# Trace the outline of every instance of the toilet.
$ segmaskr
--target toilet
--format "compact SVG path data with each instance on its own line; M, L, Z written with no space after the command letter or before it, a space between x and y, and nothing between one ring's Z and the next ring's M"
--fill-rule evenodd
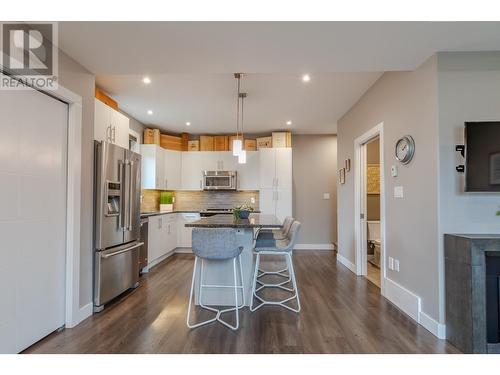
M380 267L380 249L381 245L380 238L380 221L367 221L367 235L368 249L373 248L373 255L368 254L368 261L377 267Z

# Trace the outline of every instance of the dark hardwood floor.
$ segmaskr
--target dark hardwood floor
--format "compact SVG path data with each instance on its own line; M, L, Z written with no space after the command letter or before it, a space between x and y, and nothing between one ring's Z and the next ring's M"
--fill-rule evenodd
M281 308L266 306L251 314L247 307L240 314L240 328L236 333L217 323L191 330L186 327L186 311L194 256L177 254L144 276L138 288L100 313L89 318L73 329L67 329L53 334L27 349L25 353L454 353L459 352L444 340L439 340L381 296L379 289L365 278L357 277L342 265L337 263L334 254L329 251L295 251L294 260L302 305L300 315ZM269 261L267 266L273 266L274 261Z

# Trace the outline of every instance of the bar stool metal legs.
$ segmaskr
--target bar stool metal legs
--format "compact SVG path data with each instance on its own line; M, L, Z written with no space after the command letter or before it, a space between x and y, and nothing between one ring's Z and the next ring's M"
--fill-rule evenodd
M301 310L300 300L296 281L291 252L259 251L256 256L256 261L253 279L252 292L250 306L250 311L254 312L261 307L265 305L278 305L297 313ZM284 255L287 264L287 268L277 271L264 271L260 269L260 259L261 255ZM294 294L288 298L282 300L276 301L265 300L257 294L260 291L266 288L278 288ZM269 283L265 283L258 279L266 275L274 275L285 278L287 280L273 284ZM286 303L293 300L296 299L297 304L297 308L293 308ZM261 303L254 307L254 299L258 299ZM285 287L286 284L292 282L292 288ZM258 283L260 286L257 287Z
M204 321L192 324L190 321L192 303L195 284L196 273L198 261L199 258L196 255L193 270L187 317L187 326L192 329L198 327L217 321L229 328L236 331L239 327L239 309L245 305L245 300L242 268L241 255L237 257L233 258L233 275L234 285L226 285L204 284L204 260L201 258L200 273L199 296L199 303L200 307L209 311L216 313L215 317ZM234 288L235 307L220 310L203 304L203 288ZM223 320L220 315L231 311L235 311L236 324L232 325ZM238 259L241 285L238 285L237 278L237 272L236 259ZM241 290L242 298L242 304L239 306L238 299L238 290Z

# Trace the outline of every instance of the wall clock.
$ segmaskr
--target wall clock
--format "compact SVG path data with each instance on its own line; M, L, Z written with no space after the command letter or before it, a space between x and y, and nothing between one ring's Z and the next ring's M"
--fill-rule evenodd
M399 139L396 144L395 149L395 158L403 164L408 164L413 158L415 151L415 143L413 139L410 134Z

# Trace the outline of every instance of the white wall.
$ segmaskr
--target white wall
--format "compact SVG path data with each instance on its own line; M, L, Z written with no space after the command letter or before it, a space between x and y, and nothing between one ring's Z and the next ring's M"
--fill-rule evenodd
M407 72L385 72L381 77L338 123L338 157L339 163L347 158L354 160L354 140L373 127L382 122L384 126L384 156L385 164L380 172L384 174L386 193L386 255L400 260L400 272L389 271L386 261L387 277L420 297L423 311L437 321L439 314L439 305L438 214L438 159L437 58L433 57L415 71ZM339 254L354 263L355 259L354 236L354 173L352 169L346 176L346 184L338 186L338 222ZM393 152L395 143L400 137L408 134L414 137L416 144L416 152L413 160L407 167L396 162ZM399 185L404 187L404 199L393 199L393 188ZM399 176L395 178L391 177L390 168L394 163L399 167Z
M455 150L455 144L464 144L464 121L500 121L500 52L475 53L439 53L437 66L438 72L439 102L439 151L440 157L439 170L439 207L440 259L443 259L443 233L500 233L500 218L494 215L500 204L500 193L464 193L464 175L455 172L455 166L464 163L463 158ZM444 322L444 280L441 284L442 301L441 318Z

